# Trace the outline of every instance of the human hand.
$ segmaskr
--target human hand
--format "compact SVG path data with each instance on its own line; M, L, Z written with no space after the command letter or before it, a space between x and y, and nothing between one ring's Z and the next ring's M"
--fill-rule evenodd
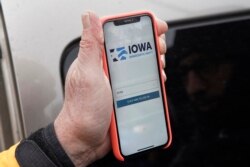
M76 166L86 166L94 161L103 157L110 149L109 127L111 120L111 116L113 109L111 89L110 84L103 70L102 59L102 54L104 46L104 39L102 27L100 20L94 13L89 12L82 16L83 29L78 56L69 69L66 80L65 89L65 98L62 110L54 122L55 129L58 139L65 151ZM161 20L157 19L160 49L162 64L162 75L166 81L166 76L163 69L165 66L165 60L164 55L167 49L165 41L165 33L167 30L167 24Z

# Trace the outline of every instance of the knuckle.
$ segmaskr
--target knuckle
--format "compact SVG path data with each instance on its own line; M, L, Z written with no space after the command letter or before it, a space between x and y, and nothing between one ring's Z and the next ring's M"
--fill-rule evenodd
M163 34L161 34L160 37L161 38L165 41L166 37L165 33Z
M92 49L95 45L95 41L91 39L87 38L83 38L80 42L80 48L87 49Z

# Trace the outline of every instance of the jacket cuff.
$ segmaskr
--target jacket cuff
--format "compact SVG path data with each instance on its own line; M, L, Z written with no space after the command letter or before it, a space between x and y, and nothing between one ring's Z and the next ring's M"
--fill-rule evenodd
M47 167L57 167L55 166L61 167L65 166L70 167L74 167L73 163L65 152L57 138L54 127L54 124L49 124L47 127L39 130L30 135L27 139L23 140L18 146L16 152L16 158L20 166L38 167L46 166ZM32 161L34 165L32 166ZM26 163L29 162L29 164Z

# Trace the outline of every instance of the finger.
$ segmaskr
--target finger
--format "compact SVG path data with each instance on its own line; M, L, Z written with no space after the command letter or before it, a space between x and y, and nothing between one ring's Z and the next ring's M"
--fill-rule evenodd
M101 49L103 44L103 40L104 40L102 28L100 20L98 16L92 12L86 12L82 17L83 30L82 33L80 44L80 50L78 56L80 62L83 63L87 63L93 65L93 63L100 62L101 56Z
M83 38L83 34L86 37L88 34L96 38L98 41L99 42L103 43L104 42L104 38L102 29L102 25L100 20L98 16L93 12L89 12L91 11L87 12L82 16L83 31L82 36L82 40Z
M158 35L165 34L167 32L168 28L168 26L166 22L162 20L157 18L156 20L157 24Z
M162 76L165 82L167 79L167 77L165 72L162 68Z
M159 40L160 54L165 54L167 51L166 41L161 37L160 36Z
M165 60L165 55L161 55L160 58L161 58L162 68L165 68L166 65Z

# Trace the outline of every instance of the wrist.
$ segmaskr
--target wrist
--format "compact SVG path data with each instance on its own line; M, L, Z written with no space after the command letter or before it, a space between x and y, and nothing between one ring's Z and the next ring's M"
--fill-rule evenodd
M70 120L66 121L64 116L63 122L62 120L61 122L60 116L60 114L55 121L54 124L56 136L57 136L58 140L62 146L66 153L69 157L76 167L82 167L87 166L96 160L96 157L94 149L92 148L82 140L80 140L82 139L77 137L76 133L71 126Z

